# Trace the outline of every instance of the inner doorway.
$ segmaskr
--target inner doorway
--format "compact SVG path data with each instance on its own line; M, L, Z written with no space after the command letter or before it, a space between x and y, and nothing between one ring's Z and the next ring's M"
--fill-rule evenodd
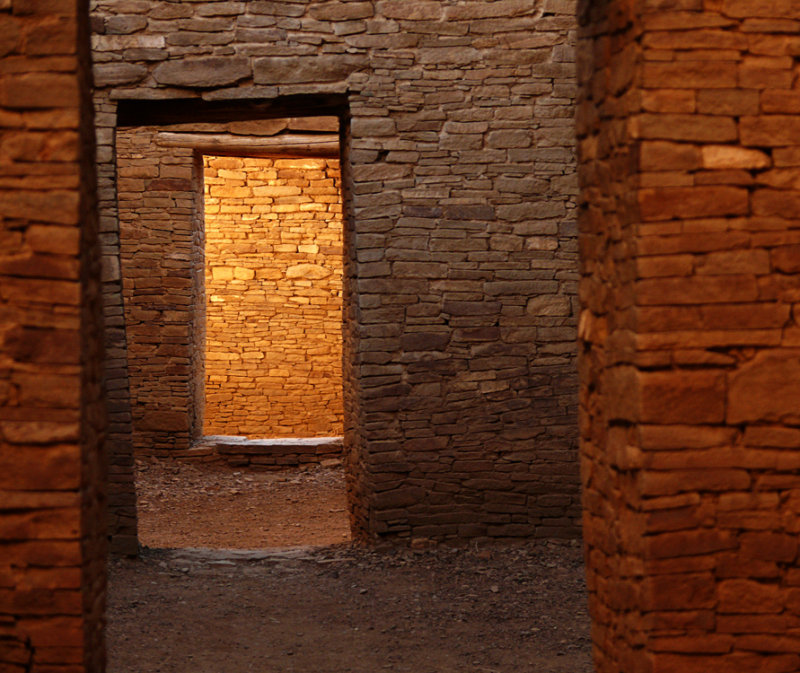
M342 405L341 347L342 309L342 208L337 118L329 119L272 120L260 122L183 123L128 129L118 134L122 256L134 409L134 429L138 439L137 493L141 543L150 546L194 546L252 548L332 543L350 540L341 463ZM179 415L183 390L187 390L191 444L181 447L166 424ZM319 152L319 144L329 144L335 138L333 152ZM187 282L193 285L192 302L185 305ZM187 324L192 325L187 340L181 335Z
M342 211L339 157L243 156L204 155L205 267L205 394L203 435L239 436L253 439L341 437L343 429L342 386Z

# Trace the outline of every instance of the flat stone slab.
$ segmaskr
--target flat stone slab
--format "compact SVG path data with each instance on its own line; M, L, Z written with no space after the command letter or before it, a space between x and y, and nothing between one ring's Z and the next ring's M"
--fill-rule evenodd
M244 436L210 435L199 439L190 449L174 453L175 457L186 459L198 459L204 461L223 460L234 466L257 465L267 469L280 469L292 466L319 463L340 457L343 449L343 437L252 439Z
M205 436L194 448L212 447L220 454L275 455L317 453L328 453L342 451L342 437L304 438L252 439L241 436L219 436Z

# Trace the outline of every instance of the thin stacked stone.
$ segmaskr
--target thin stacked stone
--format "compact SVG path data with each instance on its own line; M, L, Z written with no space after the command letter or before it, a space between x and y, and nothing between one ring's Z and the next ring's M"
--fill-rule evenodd
M0 3L0 312L0 671L100 671L104 661L102 608L105 586L105 510L106 466L102 456L106 423L102 385L103 341L93 155L93 132L89 86L80 73L89 70L88 15L77 3L44 3L6 0Z
M354 527L361 538L570 537L578 534L575 349L577 262L575 211L577 191L572 123L574 108L574 3L560 0L436 1L387 0L372 2L127 3L97 2L94 16L100 154L106 167L113 159L112 130L117 99L196 99L197 110L229 108L241 116L247 101L336 100L344 123L343 168L348 235L344 263L344 348L345 447ZM163 435L188 437L199 415L197 403ZM103 172L104 213L111 224L115 218L113 174ZM114 232L109 230L107 251L114 255ZM191 325L201 310L195 299ZM120 301L110 291L109 306Z
M597 671L796 671L800 665L800 577L797 573L800 483L797 445L800 438L798 320L800 231L796 224L800 99L795 88L796 2L727 0L721 3L661 3L583 2L578 135L585 203L580 218L582 264L580 336L584 523Z
M251 437L315 437L342 435L341 311L342 231L339 161L325 159L210 157L205 157L205 252L206 302L204 435L245 435Z

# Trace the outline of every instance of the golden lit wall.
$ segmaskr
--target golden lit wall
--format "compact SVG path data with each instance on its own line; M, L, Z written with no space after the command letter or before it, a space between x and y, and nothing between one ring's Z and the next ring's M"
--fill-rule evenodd
M252 437L304 437L342 435L341 317L342 305L342 229L339 160L318 159L276 159L225 157L205 157L206 304L205 415L203 434L246 435Z

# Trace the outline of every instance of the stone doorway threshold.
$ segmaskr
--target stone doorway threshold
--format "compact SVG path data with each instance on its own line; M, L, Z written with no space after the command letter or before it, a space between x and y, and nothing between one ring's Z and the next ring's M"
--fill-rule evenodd
M253 439L244 436L210 435L201 438L188 450L175 453L175 457L184 460L195 460L203 462L223 462L233 467L250 467L271 470L277 470L293 467L318 464L328 467L340 464L343 444L342 437L295 438Z

